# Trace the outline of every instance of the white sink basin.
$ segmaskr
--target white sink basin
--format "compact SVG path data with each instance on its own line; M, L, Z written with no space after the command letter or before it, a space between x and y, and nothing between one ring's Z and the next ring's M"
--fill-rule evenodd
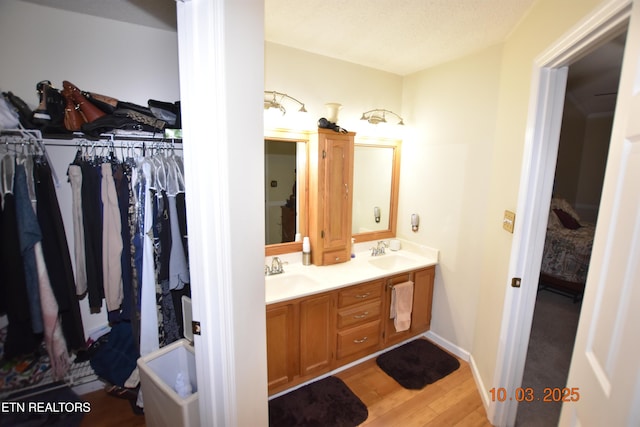
M294 273L289 274L285 272L277 275L266 276L265 281L267 287L271 286L273 287L278 286L307 286L316 285L317 281L310 277L305 275Z
M265 277L265 296L267 301L273 301L289 299L293 296L298 296L305 295L311 292L317 291L321 287L318 281L306 275L297 273L286 273Z
M416 264L416 261L410 258L401 255L391 254L386 254L373 258L369 259L368 262L375 267L385 270L400 269L405 268L409 268Z

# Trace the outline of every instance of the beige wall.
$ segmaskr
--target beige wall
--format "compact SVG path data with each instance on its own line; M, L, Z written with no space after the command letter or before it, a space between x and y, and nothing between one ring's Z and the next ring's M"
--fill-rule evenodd
M479 297L478 274L482 267L481 263L487 200L493 148L495 140L502 46L495 46L469 56L405 77L403 91L403 101L406 120L413 132L404 139L400 186L398 236L440 249L440 262L437 268L431 329L438 335L467 351L473 348L474 325ZM417 233L411 232L410 219L412 213L420 214L421 226Z
M576 209L580 215L582 220L596 223L597 216L604 178L604 174L607 158L609 145L613 123L613 114L604 114L602 115L592 115L587 118L585 133L584 143L579 174L578 186L575 201Z
M386 72L271 43L265 43L265 90L283 92L295 97L305 104L314 127L320 117L326 116L325 103L336 102L343 106L339 113L338 123L350 131L361 132L364 122L359 120L363 112L376 108L385 108L401 114L402 77Z
M586 118L584 115L573 103L566 99L564 106L560 139L554 184L554 197L560 197L565 199L574 206L578 185L579 173L585 136Z
M485 235L483 244L479 251L483 263L477 277L479 296L472 353L481 379L486 386L501 386L493 383L505 295L509 282L508 271L512 239L512 235L501 229L502 217L505 209L515 210L517 204L519 184L530 97L532 69L535 59L601 2L597 0L564 0L561 4L555 0L539 0L505 43L500 82L496 137L492 158L492 169L489 183L490 189L486 202L487 208L486 222L483 227Z

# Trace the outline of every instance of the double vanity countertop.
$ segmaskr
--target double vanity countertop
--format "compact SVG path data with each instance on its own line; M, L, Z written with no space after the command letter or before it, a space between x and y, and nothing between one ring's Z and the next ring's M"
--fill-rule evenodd
M283 273L265 276L265 293L266 305L332 290L381 278L408 271L436 265L438 261L438 250L401 240L401 249L396 251L386 248L384 255L371 256L370 248L378 242L362 242L355 245L355 258L343 263L328 266L302 265L302 254L298 252L278 256L283 262ZM272 257L267 257L264 264L271 266Z

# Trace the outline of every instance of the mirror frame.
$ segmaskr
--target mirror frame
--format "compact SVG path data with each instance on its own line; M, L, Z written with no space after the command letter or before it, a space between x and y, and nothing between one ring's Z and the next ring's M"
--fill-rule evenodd
M359 137L356 135L354 146L380 147L389 148L393 148L393 158L389 216L389 228L385 230L381 230L363 233L358 233L352 235L356 242L361 242L375 240L379 240L396 237L397 223L397 216L399 193L400 162L401 154L401 145L402 141L398 139L393 139L367 136Z
M305 144L305 164L296 171L296 186L299 196L299 212L304 212L305 216L299 222L299 233L303 236L308 235L309 215L308 207L309 207L309 143L309 132L289 130L287 129L265 129L264 134L264 140L272 140L295 143L301 142ZM302 241L297 242L289 242L269 245L265 245L265 256L273 256L288 253L302 251Z

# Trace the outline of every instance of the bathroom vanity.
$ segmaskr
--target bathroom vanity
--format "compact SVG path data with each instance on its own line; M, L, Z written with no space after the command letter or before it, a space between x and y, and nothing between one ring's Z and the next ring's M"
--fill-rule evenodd
M268 382L270 395L282 391L427 331L430 325L433 290L437 252L431 256L402 251L374 257L363 251L350 262L328 266L303 266L291 263L284 274L266 277ZM393 286L410 280L414 283L413 302L410 329L400 332L396 331L393 319L389 317Z

